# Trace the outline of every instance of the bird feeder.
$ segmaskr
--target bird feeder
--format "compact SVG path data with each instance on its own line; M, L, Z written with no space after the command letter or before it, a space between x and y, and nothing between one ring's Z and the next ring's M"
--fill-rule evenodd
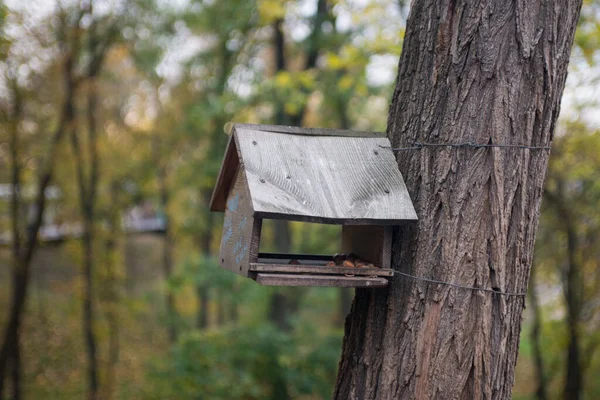
M235 124L232 131L210 204L211 211L225 212L219 259L222 267L264 285L283 286L385 287L392 276L391 257L392 227L407 221L415 221L417 217L388 139L381 133L370 133L328 129L308 129L282 126ZM259 253L262 219L277 219L342 225L342 243L340 253L350 254L368 262L353 260L336 265L331 256L303 254L285 254Z

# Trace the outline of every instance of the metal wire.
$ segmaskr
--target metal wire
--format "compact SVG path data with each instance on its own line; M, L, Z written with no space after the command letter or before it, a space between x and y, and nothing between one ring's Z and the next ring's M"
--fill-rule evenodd
M523 145L501 144L480 144L471 142L455 143L449 143L445 144L441 143L425 143L415 142L414 144L408 147L401 147L397 148L386 146L379 146L382 148L389 149L395 151L420 150L425 147L452 147L456 148L461 147L484 148L514 148L518 149L541 150L549 150L552 148L549 146L529 146Z
M395 273L412 279L436 284L440 284L462 289L476 291L480 291L487 292L500 295L511 296L518 296L522 297L526 296L526 293L505 292L494 289L490 289L463 285L431 279L420 277L397 271Z

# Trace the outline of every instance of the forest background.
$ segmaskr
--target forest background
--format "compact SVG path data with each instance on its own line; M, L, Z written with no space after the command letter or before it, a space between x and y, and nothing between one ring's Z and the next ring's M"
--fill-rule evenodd
M188 399L330 399L341 349L344 319L352 300L352 290L332 288L266 288L219 269L215 260L221 236L221 215L208 213L207 206L232 122L239 122L384 131L410 2L385 0L179 0L11 1L0 3L0 338L5 345L14 310L14 288L25 288L23 318L18 331L18 352L6 351L5 394L27 399ZM577 33L560 119L552 148L513 395L515 399L600 398L600 179L600 1L585 0ZM262 250L332 254L339 248L339 227L270 221L263 229ZM33 231L40 240L29 240Z

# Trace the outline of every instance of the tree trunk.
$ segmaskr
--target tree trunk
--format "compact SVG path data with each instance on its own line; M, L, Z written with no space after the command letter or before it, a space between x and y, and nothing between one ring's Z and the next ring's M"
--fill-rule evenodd
M87 76L89 80L87 112L88 146L87 151L89 159L89 172L86 176L86 163L83 156L84 151L79 141L78 130L74 125L71 129L70 134L72 148L75 161L75 168L81 214L83 221L82 248L83 252L83 273L84 283L82 296L83 300L83 311L82 328L88 364L88 399L93 400L98 399L99 384L97 350L97 346L94 328L95 309L94 294L94 250L95 230L94 232L96 197L98 179L99 159L97 145L97 135L95 115L97 102L94 76Z
M12 352L12 400L19 400L22 398L21 383L21 347L20 338L21 337L17 336L15 345Z
M289 221L283 220L273 220L274 230L274 244L277 252L284 253L290 253L292 248L292 241Z
M83 303L83 328L88 365L88 398L91 400L97 399L99 385L98 380L98 370L97 349L96 340L94 332L94 325L95 305L93 299L94 294L93 285L94 262L93 257L93 242L94 238L93 231L93 222L89 216L85 216L83 240L84 264L84 280Z
M544 366L541 339L541 313L539 307L538 298L536 292L536 286L535 273L536 267L532 267L529 285L529 296L530 304L533 316L531 335L531 339L533 350L533 356L537 381L536 396L537 400L547 400L548 398L546 387L547 383Z
M20 90L17 83L13 78L9 82L11 87L13 96L13 107L10 117L10 146L11 180L12 187L11 200L11 219L12 241L13 264L11 272L13 277L13 282L17 285L17 280L19 265L19 259L21 252L21 228L20 219L21 199L20 195L21 181L21 170L19 136L19 125L22 119L23 109L22 99L20 94ZM11 373L12 382L13 400L21 400L20 381L21 374L20 341L18 333L12 346L12 350L8 357L11 359L12 375ZM3 393L0 389L0 399Z
M163 271L165 282L171 278L173 267L172 255L173 253L173 242L170 219L168 213L169 197L169 193L167 185L166 167L159 168L158 177L160 192L161 206L165 219L164 245L163 252ZM177 338L177 331L176 327L177 315L175 304L175 299L172 291L166 288L166 305L168 326L167 326L170 343L174 343Z
M31 261L37 245L37 235L41 226L46 203L45 191L52 179L54 170L54 164L58 148L68 128L73 122L74 115L73 98L77 83L73 78L74 52L72 48L66 54L63 68L65 91L65 98L56 130L53 132L47 158L42 162L41 173L37 181L37 189L34 205L35 214L27 226L26 233L15 261L13 275L13 286L11 296L11 307L0 350L0 399L3 399L5 383L9 362L14 355L13 350L20 342L20 329L26 303L26 299L31 273ZM20 365L19 359L16 366Z
M209 290L204 283L196 286L197 304L198 304L197 308L196 325L198 329L204 329L208 328L209 320L209 305L210 297ZM215 222L214 216L212 213L208 213L206 217L207 219L205 228L199 239L199 245L204 257L209 257L211 254L212 233ZM202 194L205 200L205 204L209 204L210 198L210 193L206 191Z
M568 243L567 247L568 255L568 263L564 293L567 306L568 342L567 369L567 374L564 389L564 400L579 400L582 394L583 384L582 366L580 350L580 345L579 324L581 319L582 303L581 298L583 291L583 284L581 274L581 267L577 259L578 245L578 240L573 221L567 214L565 222Z
M209 298L208 289L203 286L197 286L196 290L197 292L198 309L196 323L197 328L203 330L208 328L208 308Z
M344 325L344 322L351 309L352 302L353 296L353 289L349 288L339 288L338 310L338 314L335 321L336 326L340 327Z
M459 2L452 0L415 0L408 20L397 84L389 112L388 133L395 147L414 147L414 142L455 144L466 142L536 146L550 146L556 122L581 1L559 0L551 3L535 1ZM397 274L387 290L359 289L347 322L342 356L334 395L335 399L507 399L511 398L525 296L509 296L425 282ZM398 161L420 220L394 230L392 268L403 273L461 285L518 293L526 291L549 151L518 148L428 147L398 152Z
M565 181L556 177L556 191L547 190L545 196L548 202L562 221L563 229L567 239L567 258L564 269L559 272L562 279L564 300L566 304L567 318L567 371L563 393L563 399L568 400L579 400L582 394L583 386L583 370L579 329L583 304L582 295L584 290L582 276L582 266L579 260L578 254L580 250L579 238L577 234L575 218L569 210L570 205L565 196Z
M119 215L118 196L119 186L117 182L113 181L110 186L110 205L108 206L107 215L108 229L104 249L106 277L106 318L108 329L108 357L106 369L103 399L116 399L118 382L117 375L117 366L119 361L120 351L120 333L119 298L120 280L118 272L118 263L116 255L117 250Z

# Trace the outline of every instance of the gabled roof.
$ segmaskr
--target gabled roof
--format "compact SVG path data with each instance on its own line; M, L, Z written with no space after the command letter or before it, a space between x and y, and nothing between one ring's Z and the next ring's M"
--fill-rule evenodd
M324 129L310 129L264 125L235 124L233 129L211 201L210 207L212 211L224 211L227 196L240 165L244 170L255 216L265 218L299 220L325 223L368 224L394 224L407 220L416 220L417 217L389 142L385 134Z

